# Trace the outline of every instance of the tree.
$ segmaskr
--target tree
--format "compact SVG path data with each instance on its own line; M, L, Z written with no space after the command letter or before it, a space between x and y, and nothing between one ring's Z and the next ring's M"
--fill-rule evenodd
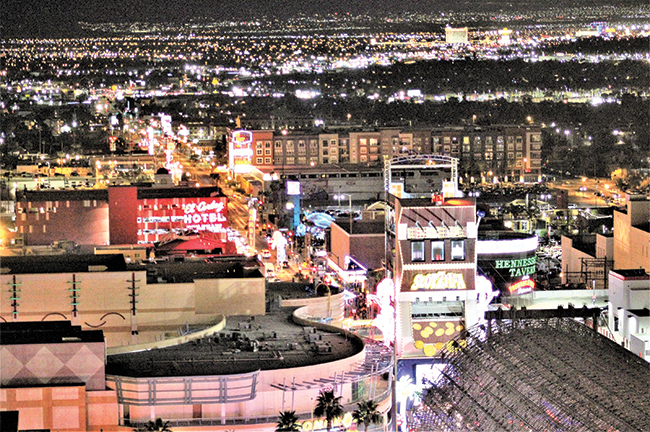
M169 428L169 421L164 421L160 418L158 418L154 421L150 420L142 428L134 429L134 432L154 431L161 432L170 432L173 430Z
M278 421L276 427L275 432L295 432L300 430L301 426L297 424L298 418L295 414L295 411L285 411L279 413Z
M381 413L377 410L378 404L372 400L364 402L363 401L358 403L358 408L352 412L352 418L357 421L357 425L358 424L364 423L364 432L367 431L369 425L375 423L373 424L378 424L382 421L382 417Z
M314 415L318 417L325 416L326 420L326 430L329 432L332 426L334 420L343 416L344 410L341 401L342 397L336 397L333 389L325 390L321 390L317 398L317 403L314 409Z

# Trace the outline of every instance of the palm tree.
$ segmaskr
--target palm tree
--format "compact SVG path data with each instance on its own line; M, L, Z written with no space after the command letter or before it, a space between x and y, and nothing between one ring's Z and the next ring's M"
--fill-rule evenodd
M295 411L285 411L279 413L278 422L275 431L278 432L296 432L301 429L301 425L297 425L298 418L295 414Z
M149 420L146 425L140 428L134 429L134 432L154 431L161 432L173 432L169 427L169 421L164 421L160 418L157 418L155 421Z
M367 432L368 426L371 424L379 424L382 420L382 414L377 410L378 404L372 400L364 402L363 401L358 403L358 408L352 412L352 418L359 424L364 423L364 432Z
M344 413L344 410L341 402L342 396L336 397L333 389L325 390L321 390L317 398L317 403L314 409L314 415L318 417L325 415L326 421L326 430L329 432L332 426L332 422L336 419L342 417Z

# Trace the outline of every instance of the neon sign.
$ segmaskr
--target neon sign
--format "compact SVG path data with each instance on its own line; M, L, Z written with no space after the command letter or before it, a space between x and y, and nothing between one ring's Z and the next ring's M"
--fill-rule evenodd
M225 201L212 200L211 202L202 200L202 201L191 203L186 203L183 207L184 214L183 219L186 228L193 229L199 231L204 231L219 232L224 230L224 223L228 220L225 214L226 210Z
M252 132L243 130L239 130L233 132L229 150L229 165L232 170L237 173L246 173L250 172L251 168L253 152L251 145L253 138Z
M533 274L536 270L537 256L522 259L502 260L495 260L495 269L509 269L509 273L511 277L518 277Z
M508 288L509 292L512 293L523 294L531 291L535 288L535 284L534 280L530 279L524 279L512 284Z
M448 273L444 271L439 271L439 272L424 274L416 274L410 288L412 291L421 290L461 290L467 288L462 274L458 273Z

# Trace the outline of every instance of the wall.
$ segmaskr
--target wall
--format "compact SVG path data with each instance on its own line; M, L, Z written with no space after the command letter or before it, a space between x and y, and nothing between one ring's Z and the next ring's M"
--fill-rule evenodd
M49 319L67 319L85 329L92 328L103 330L108 346L136 343L151 342L169 332L177 334L178 328L185 325L211 322L221 315L246 315L265 314L265 282L263 278L249 279L199 279L195 283L173 284L146 284L146 272L113 272L78 273L74 276L78 282L79 296L77 317L73 316L69 289L73 274L68 273L56 274L32 274L18 275L16 279L21 286L18 321L39 321ZM136 279L137 293L137 316L133 316L131 312L130 279ZM0 307L0 314L7 322L12 320L12 304L3 297ZM13 279L13 275L0 275L0 286L6 287ZM132 328L138 329L139 335L131 337Z
M111 210L109 214L110 240L110 244L137 244L138 241L137 230L138 203L136 187L108 187L108 195L109 205Z
M34 207L34 211L30 213L30 206L45 206L47 202L36 203L20 202L19 206L24 212L17 208L16 221L17 235L25 234L26 245L49 245L58 240L69 240L81 244L108 244L109 239L108 210L107 203L96 200L88 200L86 201L52 201L52 210L43 208L44 213L40 213L41 207Z

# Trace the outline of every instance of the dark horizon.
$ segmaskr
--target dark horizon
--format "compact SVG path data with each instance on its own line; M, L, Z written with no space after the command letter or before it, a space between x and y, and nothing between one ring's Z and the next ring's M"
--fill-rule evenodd
M605 6L615 4L610 0L547 1L535 2L533 6L526 0L494 0L478 4L470 1L458 2L450 0L415 0L399 3L389 0L364 1L360 0L346 0L335 2L316 0L308 3L296 0L243 0L239 2L231 2L204 0L186 0L182 2L174 0L3 0L3 18L0 22L0 38L50 38L73 36L80 33L79 22L101 23L162 22L176 22L260 19L264 17L286 19L301 15L366 14L377 16L410 12L421 13L488 11L521 12L553 8L588 6ZM623 0L614 3L618 6L633 6L646 4L643 0Z

